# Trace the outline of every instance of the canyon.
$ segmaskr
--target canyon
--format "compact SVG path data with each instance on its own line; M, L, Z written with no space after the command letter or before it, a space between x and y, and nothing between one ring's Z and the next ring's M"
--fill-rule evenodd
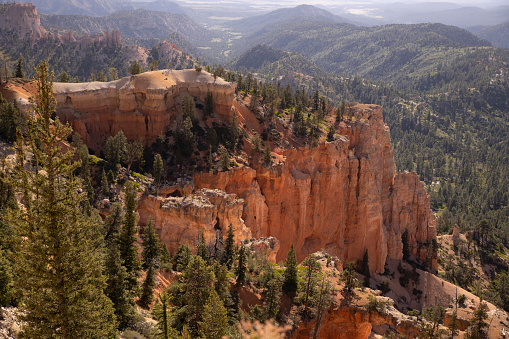
M389 127L383 122L382 108L376 105L358 105L352 107L353 117L336 124L338 138L331 142L320 140L317 147L301 146L289 136L282 123L278 125L284 140L282 146L271 145L277 162L270 166L247 160L228 171L193 173L186 193L180 190L178 195L156 196L145 194L140 199L140 225L145 224L150 216L155 216L155 226L164 242L173 250L178 243L196 243L198 233L204 233L208 242L213 242L218 230L224 235L229 222L236 226L238 240L273 236L281 244L275 260L282 261L293 243L299 260L310 254L323 249L343 262L361 260L367 250L372 271L383 272L387 259L402 260L404 243L412 256L433 268L436 260L432 245L436 235L436 220L429 206L429 197L415 173L397 172L391 147ZM54 93L57 100L57 114L62 120L69 123L89 147L99 152L107 138L123 130L128 140L143 140L147 146L168 130L178 130L182 119L182 99L187 94L193 97L198 106L203 103L208 92L213 93L216 122L229 123L235 114L239 127L247 137L259 127L255 114L235 98L235 86L204 71L187 70L179 71L165 70L145 73L107 83L54 84ZM220 190L214 198L203 190ZM246 145L245 152L253 152Z

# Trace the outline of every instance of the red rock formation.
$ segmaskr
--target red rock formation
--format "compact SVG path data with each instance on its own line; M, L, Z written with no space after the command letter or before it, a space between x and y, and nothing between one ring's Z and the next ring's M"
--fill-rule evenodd
M281 241L281 249L276 260L283 260L292 243L294 243L299 261L311 253L324 249L333 256L337 256L344 262L361 259L365 251L369 252L370 269L382 272L387 258L400 260L402 256L402 234L408 228L411 253L419 257L427 251L427 246L436 235L435 219L429 208L429 199L422 184L414 173L396 173L388 128L383 122L381 108L377 106L357 106L355 122L342 122L339 131L344 137L330 143L322 143L316 148L306 148L283 150L284 164L268 168L260 166L253 168L241 168L216 174L197 174L194 179L197 188L212 187L236 194L245 201L243 219L255 237L273 236Z
M149 145L170 127L175 128L175 121L181 114L181 101L186 93L204 101L209 90L214 93L214 103L216 112L222 112L228 114L233 100L234 86L220 79L215 80L209 73L192 70L175 71L169 70L149 72L107 83L98 82L88 83L54 83L54 93L57 100L57 113L62 120L71 124L75 131L81 134L88 146L96 150L102 148L107 138L123 130L129 140L143 139Z
M388 324L394 327L399 334L406 338L416 338L420 333L418 329L416 318L407 317L392 307L384 313L380 313L376 311L369 312L364 307L348 306L341 306L343 307L329 308L323 317L319 332L318 338L354 339L366 339L370 337L372 331L373 325L381 325ZM316 325L315 321L299 323L299 328L291 338L294 339L306 339L312 337ZM382 298L390 301L388 298Z
M48 38L48 32L40 25L40 17L37 13L36 7L30 3L9 3L5 4L0 4L0 29L4 29L8 31L13 31L20 38L30 38L35 40Z
M387 258L400 260L402 256L402 234L408 229L408 241L410 252L423 262L427 259L429 243L436 237L435 218L429 208L429 198L415 173L396 173L388 126L383 121L381 107L372 105L358 105L353 108L354 119L342 122L337 128L342 137L333 142L322 142L315 148L303 147L279 151L280 164L268 168L254 164L215 174L205 173L194 175L196 189L211 188L234 194L243 200L242 219L254 238L272 236L280 240L281 248L276 259L282 261L293 242L299 261L311 253L324 249L344 262L361 259L368 249L371 270L382 272ZM142 138L149 144L167 129L178 126L181 99L187 93L203 102L209 90L214 94L215 110L223 121L230 121L234 109L241 123L249 123L249 111L237 109L234 103L234 86L220 79L215 80L208 72L184 71L154 71L108 83L55 84L54 89L58 104L57 113L63 121L68 121L91 148L99 149L107 138L122 129L129 140ZM176 234L170 227L179 227L177 222L165 223L164 213L156 221L156 227L167 228L165 242L174 243L188 237ZM194 233L199 231L201 221L188 221L195 228ZM208 218L205 225L213 226ZM153 211L161 204L154 204ZM211 231L208 239L213 240Z
M210 241L215 240L218 235L218 231L225 231L230 223L236 229L235 236L237 240L251 238L251 233L241 218L243 207L243 201L232 194L227 194L218 190L202 189L189 196L181 196L164 198L160 196L145 195L140 198L138 209L140 218L139 222L143 225L148 224L148 219L152 218L161 241L167 244L170 252L175 252L179 245L184 243L191 244L196 244L201 233ZM226 238L226 231L221 235Z

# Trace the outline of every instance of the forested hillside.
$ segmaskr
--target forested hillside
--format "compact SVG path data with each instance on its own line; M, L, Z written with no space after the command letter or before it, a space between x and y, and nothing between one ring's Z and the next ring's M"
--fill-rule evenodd
M96 17L79 15L41 15L41 25L47 28L52 28L54 27L65 30L72 30L76 32L101 33L104 31L119 30L123 36L140 39L155 38L163 39L173 33L177 33L195 44L201 41L206 41L210 38L211 34L185 14L176 14L139 9L131 11L122 11L100 17Z

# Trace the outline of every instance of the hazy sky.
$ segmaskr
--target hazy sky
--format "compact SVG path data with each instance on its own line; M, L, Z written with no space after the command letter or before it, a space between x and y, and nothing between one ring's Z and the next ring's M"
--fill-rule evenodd
M276 4L274 1L266 0L227 0L223 1L211 0L181 0L178 2L191 4L208 3L206 4L215 3L243 3L254 6L283 7L295 6L302 4L330 6L347 5L367 5L381 3L392 3L399 2L403 3L436 2L445 2L454 3L467 6L488 7L499 5L509 5L509 0L456 0L452 1L436 0L306 0L302 1L296 0L279 0Z

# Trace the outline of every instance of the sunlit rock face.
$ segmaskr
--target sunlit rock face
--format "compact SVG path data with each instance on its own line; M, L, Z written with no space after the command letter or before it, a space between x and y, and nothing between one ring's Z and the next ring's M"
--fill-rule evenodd
M357 105L352 107L353 117L340 122L336 130L341 136L333 142L320 142L317 147L301 146L289 146L276 150L280 160L277 164L267 167L253 162L225 172L194 174L189 193L204 201L168 201L170 197L145 199L140 206L144 211L140 215L155 214L155 225L164 241L173 248L184 242L196 243L198 233L203 232L209 242L214 242L219 228L223 236L230 221L238 228L237 240L274 236L279 242L279 250L274 259L283 260L293 243L299 260L310 254L323 249L345 262L361 260L367 249L371 271L383 272L386 259L400 260L403 255L403 234L408 231L408 249L420 261L433 264L434 255L428 250L432 241L436 236L436 221L429 207L429 197L415 173L397 173L391 148L389 127L383 122L381 107L374 105ZM188 93L197 103L204 102L208 91L213 93L216 118L229 123L234 112L246 131L257 128L254 114L235 100L234 85L206 73L193 70L175 71L164 70L149 72L107 83L55 84L54 89L58 104L57 115L63 120L69 122L91 148L100 149L108 137L123 129L128 140L142 139L148 145L169 128L177 126L182 118L181 100ZM218 189L225 198L205 196L202 189Z

